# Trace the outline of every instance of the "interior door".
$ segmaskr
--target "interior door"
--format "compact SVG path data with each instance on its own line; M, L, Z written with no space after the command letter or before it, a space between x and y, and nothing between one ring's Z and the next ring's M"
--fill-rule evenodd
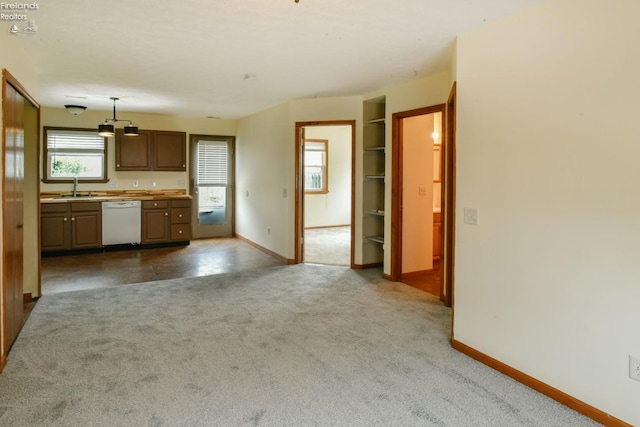
M230 136L191 135L190 142L190 163L192 206L192 238L225 237L232 237L234 232L234 153L235 137Z
M24 111L25 99L12 85L6 84L4 117L5 139L4 185L3 192L4 201L3 218L3 240L2 244L3 282L4 339L3 356L7 353L18 334L22 325L23 315L23 229L24 219L23 215L24 193Z

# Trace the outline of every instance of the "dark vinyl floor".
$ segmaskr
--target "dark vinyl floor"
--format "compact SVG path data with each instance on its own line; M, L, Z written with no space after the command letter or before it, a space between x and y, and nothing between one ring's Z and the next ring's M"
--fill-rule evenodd
M236 238L195 239L187 246L147 249L140 249L48 257L42 257L42 294L88 289L176 278L201 276L234 272L283 265L283 262Z
M228 273L283 265L283 262L236 238L195 239L187 246L147 249L139 249L70 255L42 257L42 294L115 286L160 280ZM417 274L403 275L402 282L436 296L440 297L440 285L438 264L434 270Z

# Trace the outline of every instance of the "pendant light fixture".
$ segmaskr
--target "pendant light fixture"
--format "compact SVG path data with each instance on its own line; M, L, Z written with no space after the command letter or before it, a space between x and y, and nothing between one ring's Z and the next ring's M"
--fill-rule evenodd
M106 118L104 122L98 126L98 135L108 137L113 136L115 132L113 123L120 121L125 121L129 123L128 125L124 126L124 135L129 136L138 136L138 127L133 124L132 121L124 119L116 119L116 102L120 98L114 97L109 98L114 101L113 112L113 118Z

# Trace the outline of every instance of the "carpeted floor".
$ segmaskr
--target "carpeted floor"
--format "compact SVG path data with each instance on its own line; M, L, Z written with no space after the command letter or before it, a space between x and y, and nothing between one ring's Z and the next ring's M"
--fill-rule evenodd
M304 242L304 262L309 263L344 266L350 266L351 234L351 226L340 226L338 227L330 227L305 229Z
M341 266L293 265L214 276L170 280L46 295L39 301L11 351L5 371L0 375L0 426L464 426L590 426L598 424L453 350L448 343L451 327L451 312L434 297L405 285L385 281L378 270L354 271Z

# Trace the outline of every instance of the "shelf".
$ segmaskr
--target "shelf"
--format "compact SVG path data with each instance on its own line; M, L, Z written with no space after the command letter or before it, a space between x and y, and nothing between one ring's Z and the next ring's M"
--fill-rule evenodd
M374 174L376 175L366 175L366 178L373 179L384 179L385 177L384 173L383 175Z
M378 216L384 216L384 212L383 210L379 210L369 209L365 211L368 214Z
M384 124L385 122L385 118L379 118L377 119L368 120L367 122L369 124Z
M366 236L365 239L366 239L373 242L381 244L384 244L384 236L378 235L380 236Z
M381 146L377 147L369 147L364 149L367 151L377 152L381 151L383 152L385 151L385 147L384 146Z

